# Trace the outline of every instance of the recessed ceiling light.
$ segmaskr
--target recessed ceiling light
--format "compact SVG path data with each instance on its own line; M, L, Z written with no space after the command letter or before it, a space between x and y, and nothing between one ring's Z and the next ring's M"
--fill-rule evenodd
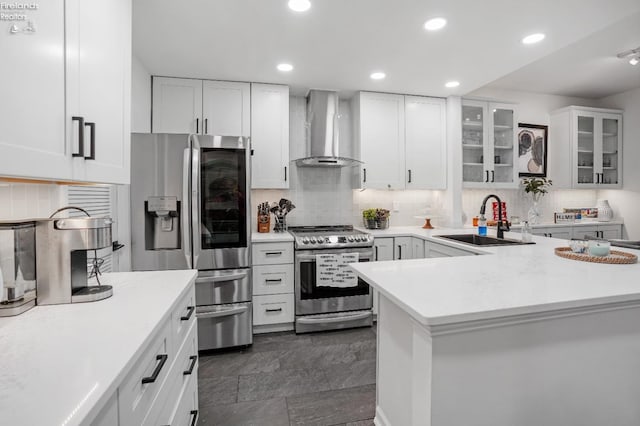
M384 79L386 76L387 75L383 72L375 72L370 75L370 77L371 79L378 80Z
M450 88L454 88L459 86L461 84L457 81L450 81L445 84L445 87Z
M424 28L429 31L435 31L443 28L447 23L446 19L439 17L435 18L433 18L428 20L424 25Z
M630 64L635 66L636 65L639 63L640 63L640 58L638 57L634 57L629 60L629 62Z
M280 71L284 72L288 72L292 71L294 67L290 64L286 63L282 63L277 65L277 69Z
M289 0L288 3L288 7L292 10L298 12L303 12L308 10L311 6L311 2L308 0Z
M536 33L527 36L522 39L522 43L525 44L533 44L537 43L541 41L545 38L545 34L540 33Z

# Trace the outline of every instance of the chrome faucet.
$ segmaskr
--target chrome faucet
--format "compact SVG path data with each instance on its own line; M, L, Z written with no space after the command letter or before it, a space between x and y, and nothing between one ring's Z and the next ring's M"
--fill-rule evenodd
M495 198L498 204L498 213L497 234L497 238L504 239L504 231L509 231L510 229L508 222L502 220L502 204L500 199L497 195L489 194L484 199L481 206L480 211L480 217L484 218L486 208L486 204L489 198Z

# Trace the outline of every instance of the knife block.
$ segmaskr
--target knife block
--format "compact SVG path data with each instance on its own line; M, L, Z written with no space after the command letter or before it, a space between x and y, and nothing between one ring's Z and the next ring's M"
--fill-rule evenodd
M269 233L270 231L270 215L264 215L258 214L257 219L257 231L260 233Z

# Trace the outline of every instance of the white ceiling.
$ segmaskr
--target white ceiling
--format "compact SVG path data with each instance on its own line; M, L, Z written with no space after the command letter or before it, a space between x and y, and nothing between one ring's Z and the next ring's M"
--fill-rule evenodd
M294 92L303 93L308 87L351 91L366 90L439 96L462 95L472 91L599 31L640 10L640 0L546 0L524 1L502 0L311 0L313 8L303 13L295 13L288 9L284 0L134 0L134 53L153 75L280 83L290 85ZM433 16L447 17L448 25L438 33L428 33L423 28L424 21ZM548 38L536 45L525 46L520 43L522 37L533 32L545 32ZM290 62L296 69L285 75L274 68L279 62ZM387 78L381 81L369 80L369 73L378 70L386 72ZM444 82L457 79L462 83L457 89L445 89Z
M640 47L640 12L617 22L609 27L555 52L491 83L489 87L513 90L521 90L525 87L527 91L559 95L598 99L613 94L640 87L640 65L632 66L628 63L628 59L620 59L615 56L621 52Z

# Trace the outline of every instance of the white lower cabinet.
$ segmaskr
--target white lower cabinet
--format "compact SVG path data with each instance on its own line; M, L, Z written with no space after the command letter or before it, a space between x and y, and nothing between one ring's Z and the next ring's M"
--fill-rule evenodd
M568 239L572 238L572 227L543 227L541 228L532 228L532 235L538 235L547 237L551 238Z
M419 238L413 237L411 239L412 248L412 252L413 258L418 259L425 258L425 241Z
M596 223L587 225L576 225L537 227L532 228L533 235L536 235L567 240L572 239L600 238L603 239L618 239L622 238L622 224L603 224ZM521 230L515 230L517 233Z
M254 333L258 333L279 331L292 330L295 318L293 242L265 242L263 243L253 243L252 252L252 262L253 316Z
M143 353L134 363L132 368L124 375L126 379L119 385L113 400L117 394L116 417L113 416L113 402L109 402L92 424L97 425L118 425L122 426L137 425L190 425L192 417L197 416L197 380L198 358L197 324L194 312L195 288L192 286L189 292L177 304L170 316L160 327Z
M440 244L432 241L425 241L425 258L451 257L458 256L465 256L476 255L477 253L453 247L444 244Z
M412 237L394 237L394 259L399 260L414 259L413 252Z

